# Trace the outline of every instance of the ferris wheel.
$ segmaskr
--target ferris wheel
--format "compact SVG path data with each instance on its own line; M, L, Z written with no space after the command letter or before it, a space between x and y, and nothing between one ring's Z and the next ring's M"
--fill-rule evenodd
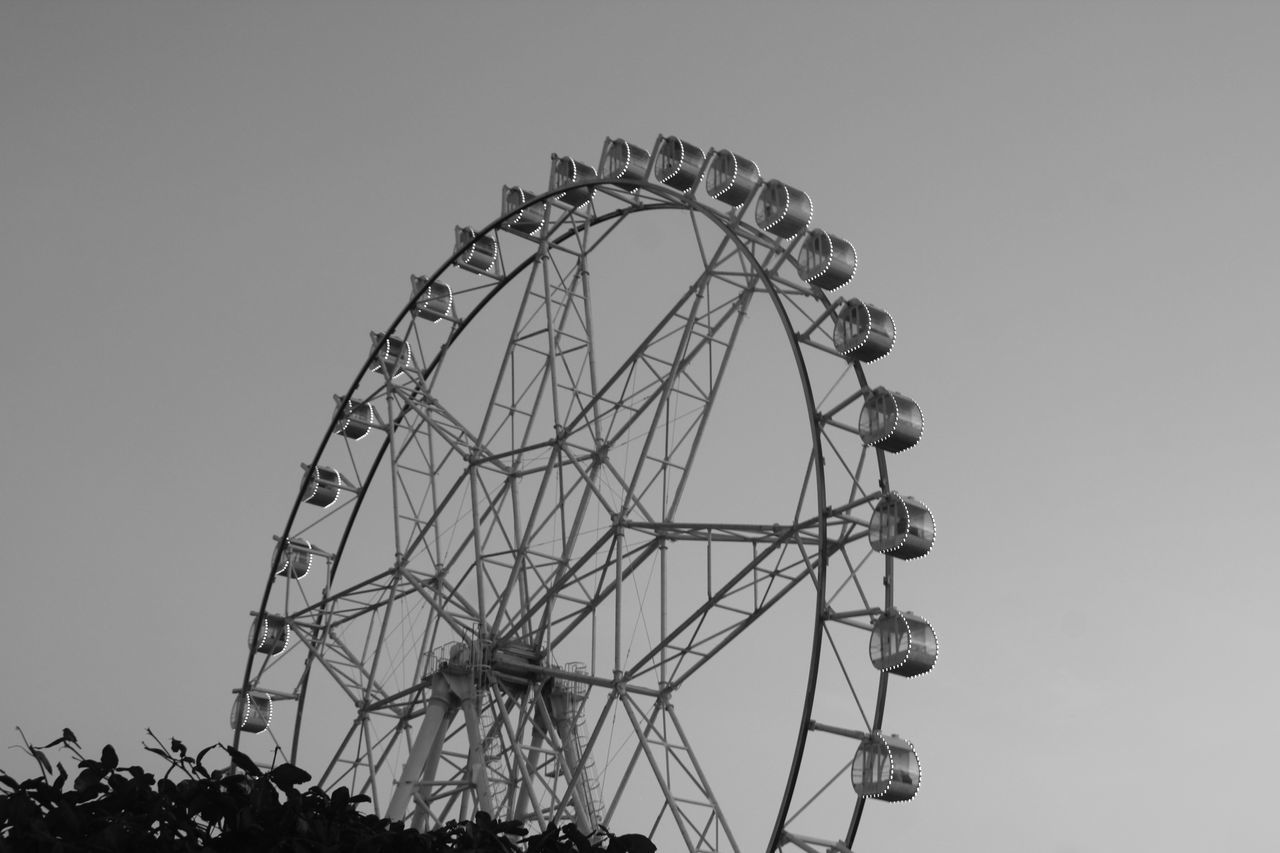
M895 566L932 550L935 519L922 501L890 485L888 461L920 440L924 420L913 398L868 380L865 366L889 354L897 333L890 313L847 292L858 261L851 243L812 225L812 199L742 156L659 135L650 152L621 139L606 139L598 167L553 154L547 190L502 187L500 215L486 227L456 227L450 257L430 275L412 277L403 307L387 330L376 333L351 386L340 396L273 551L261 603L251 614L248 661L230 713L236 746L265 764L281 756L313 771L320 785L368 795L377 813L423 827L483 811L541 828L571 820L581 828L646 833L665 849L849 851L869 800L909 801L921 786L914 746L887 726L886 699L891 676L914 678L933 668L939 647L930 623L896 603Z

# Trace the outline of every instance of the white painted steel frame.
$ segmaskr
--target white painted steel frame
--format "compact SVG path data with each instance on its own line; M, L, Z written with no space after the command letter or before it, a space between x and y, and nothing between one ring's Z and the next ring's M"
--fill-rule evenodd
M814 716L813 695L820 671L847 684L867 732L881 729L888 678L861 696L850 677L871 619L893 604L893 559L869 552L855 560L848 550L866 536L870 506L889 489L884 453L862 446L855 428L835 416L869 390L861 364L848 367L824 399L817 399L805 354L845 364L829 339L834 305L826 294L787 277L793 246L742 221L750 203L728 212L645 179L619 187L591 179L597 191L588 204L572 209L547 194L530 197L527 207L547 204L548 220L534 236L503 228L501 219L474 233L495 239L498 259L487 273L458 272L465 245L427 281L448 279L455 292L451 313L439 325L416 322L408 304L384 336L401 336L426 358L433 334L448 333L431 358L396 377L362 372L336 408L335 425L348 401L375 403L382 443L371 455L331 430L315 457L353 479L353 488L307 524L296 500L281 539L338 531L321 585L270 576L259 612L284 613L299 642L281 657L250 656L242 689L297 703L284 754L297 761L310 679L322 672L350 703L351 724L318 781L372 796L374 808L425 823L484 807L544 825L571 817L588 827L613 819L634 776L648 771L663 796L649 831L672 822L690 851L739 848L671 702L672 693L797 587L816 591L808 694L801 705L795 753L769 848L848 849L864 805L850 794L847 822L812 835L801 819L849 765L815 786L802 785L809 737L852 739L865 734ZM768 523L692 522L679 517L679 503L748 306L766 294L789 340L808 407L813 447L794 515ZM703 268L699 277L624 362L606 378L596 362L591 315L591 255L634 214L687 210ZM523 293L483 417L474 433L435 393L448 356L470 323L510 286ZM548 657L518 677L495 675L481 662L468 670L470 691L449 688L435 650L446 639L468 639L483 657L511 642L554 653L589 627L612 605L611 666L579 673ZM390 566L359 579L359 569L337 571L371 482L380 469L390 481L394 555ZM624 660L621 626L626 583L656 559L661 597L659 639L637 658ZM668 600L667 548L678 542L706 543L709 592L696 608L676 613ZM620 783L600 799L590 769L607 721L621 710L635 741ZM598 714L577 724L551 712L543 692L550 681L604 694ZM882 565L883 605L873 604L863 581L867 565ZM405 612L416 612L415 642L391 648ZM625 439L641 448L635 466L619 468L612 454ZM592 510L612 516L607 528L586 529ZM751 548L752 557L723 563L737 545ZM448 540L459 523L462 541ZM692 371L708 363L705 380ZM406 750L412 759L390 766Z

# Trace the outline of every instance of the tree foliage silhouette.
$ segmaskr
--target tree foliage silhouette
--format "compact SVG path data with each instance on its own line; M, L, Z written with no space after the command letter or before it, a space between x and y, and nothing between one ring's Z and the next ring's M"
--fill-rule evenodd
M481 811L470 821L453 821L424 833L357 809L370 798L352 794L343 786L328 793L317 786L299 790L312 776L290 763L263 770L241 752L221 744L205 748L193 756L182 742L172 738L167 746L148 729L153 744L143 747L168 762L168 771L159 779L139 766L122 767L116 750L107 744L97 759L85 757L72 731L64 728L60 737L40 747L31 745L24 735L22 749L36 762L41 775L19 782L0 770L0 853L177 853L181 851L244 851L248 853L540 853L656 853L653 843L642 835L586 835L571 823L533 834L519 821L498 821ZM79 772L68 788L69 770L46 754L58 747L75 756ZM222 769L208 769L204 760L214 749L224 752L232 764Z

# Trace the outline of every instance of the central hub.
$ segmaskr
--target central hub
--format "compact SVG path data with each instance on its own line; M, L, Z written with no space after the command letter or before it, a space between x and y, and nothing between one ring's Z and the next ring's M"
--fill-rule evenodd
M541 684L551 676L545 664L546 650L515 642L491 640L472 640L453 643L436 654L436 667L428 667L452 676L466 676L479 683L497 683L509 689L519 689Z
M586 676L586 666L580 663L571 663L562 666L552 663L546 649L522 642L490 640L457 641L433 652L427 662L425 677L428 681L437 673L446 677L456 692L470 692L463 685L498 687L510 693L519 694L533 688L541 689L546 697L565 696L576 706L581 704L593 681Z

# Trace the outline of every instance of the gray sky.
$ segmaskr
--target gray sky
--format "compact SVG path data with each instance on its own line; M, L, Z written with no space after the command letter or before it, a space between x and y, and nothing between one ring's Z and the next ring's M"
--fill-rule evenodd
M339 394L405 298L408 274L433 270L451 250L453 226L492 220L503 183L542 186L553 150L594 163L606 134L648 146L659 132L741 152L815 197L816 221L859 248L858 292L894 311L901 338L883 377L922 403L929 431L893 474L933 507L941 528L936 552L904 573L900 596L939 627L944 653L936 672L890 694L891 727L914 740L925 764L924 790L910 805L869 804L864 848L1086 851L1264 849L1277 749L1269 624L1280 584L1266 566L1279 450L1271 431L1276 207L1280 10L1265 3L420 3L8 3L0 5L0 370L8 405L1 454L0 722L47 741L68 724L89 744L130 748L148 727L202 745L229 738L225 716L244 663L247 614L260 597L271 545ZM2 760L8 772L31 771L15 751Z

